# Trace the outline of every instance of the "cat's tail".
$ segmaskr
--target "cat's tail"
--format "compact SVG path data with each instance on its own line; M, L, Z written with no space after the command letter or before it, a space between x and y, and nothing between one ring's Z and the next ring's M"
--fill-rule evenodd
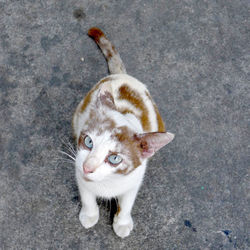
M112 43L108 40L104 33L98 28L97 27L93 27L88 31L88 35L93 38L96 43L97 43L104 55L108 63L109 70L111 74L115 74L126 73L126 70L124 65L121 59L119 54L116 50Z

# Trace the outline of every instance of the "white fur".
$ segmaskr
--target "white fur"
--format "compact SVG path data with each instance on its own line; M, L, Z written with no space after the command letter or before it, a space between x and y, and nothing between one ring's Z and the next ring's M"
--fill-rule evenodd
M73 118L73 126L77 141L82 131L88 131L88 135L93 140L93 149L89 150L83 147L78 149L75 162L76 168L76 176L82 203L82 208L79 217L81 223L85 228L89 228L97 223L99 216L99 212L96 200L97 196L109 199L113 197L118 197L119 205L121 209L120 213L114 217L113 228L117 235L122 238L128 236L133 228L133 221L131 217L131 211L138 191L143 179L144 174L146 169L147 159L142 159L142 164L127 175L117 174L116 172L118 169L123 170L129 160L127 155L121 155L123 161L116 167L111 166L105 159L109 153L117 150L117 143L111 139L111 135L112 131L106 131L100 134L100 130L104 130L106 123L94 124L89 127L88 120L91 112L97 112L100 119L104 121L109 118L115 122L117 133L119 128L125 126L135 133L139 134L144 132L140 121L137 115L140 115L140 111L132 104L126 101L119 99L118 89L124 84L126 84L140 95L149 113L149 119L151 127L151 132L157 131L158 126L153 104L147 95L148 91L145 85L134 78L125 74L111 75L112 80L105 82L103 92L107 90L112 94L116 108L128 108L133 111L135 115L129 113L124 115L115 110L105 107L100 107L100 111L94 107L101 89L97 89L92 95L91 102L82 113L80 111L83 101L81 101L77 108ZM93 172L84 174L83 165L90 167ZM127 170L131 170L134 167L132 166Z
M103 197L105 198L118 197L119 206L121 206L121 211L118 216L115 216L114 221L113 228L117 235L121 237L125 237L128 236L133 227L133 223L130 213L137 193L142 182L146 167L147 159L143 160L142 165L138 167L129 174L127 175L114 174L117 169L104 162L106 156L110 150L114 150L115 144L110 138L110 133L107 132L98 137L98 131L91 132L89 135L93 141L94 145L91 151L84 149L79 149L76 156L76 176L82 203L82 208L79 217L82 225L87 229L97 223L99 217L99 213L96 201L96 197ZM112 93L117 107L128 107L136 113L140 112L133 106L118 100L116 91L125 81L131 87L135 88L137 92L139 91L144 97L146 89L144 85L133 78L123 74L124 75L114 75L118 79L111 82ZM143 131L140 121L132 114L123 115L116 111L107 109L105 112L105 117L113 119L118 127L126 126L136 133L142 133ZM81 113L79 111L83 101L78 106L73 119L74 131L78 139L82 130L84 130L86 121L89 117L89 113L92 107L90 104L86 109L85 112ZM83 164L88 161L92 161L92 165L96 170L92 173L85 175L83 171ZM98 91L92 95L92 103L96 101ZM153 117L151 124L156 124L156 118ZM149 110L153 109L145 102ZM122 162L118 168L123 169ZM155 117L155 113L150 116ZM127 156L121 156L125 158Z
M76 171L76 176L82 203L82 208L79 217L81 223L85 228L89 228L97 223L99 216L99 212L96 201L96 197L103 197L108 199L112 197L118 197L119 206L121 207L121 211L118 216L116 215L114 219L113 226L114 230L118 236L123 238L129 235L131 230L133 229L133 221L131 216L131 212L133 204L140 186L141 185L146 167L146 160L143 165L139 167L127 176L115 175L111 175L107 178L101 181L95 182L91 182L84 180L83 173L77 166Z
M74 134L78 143L78 148L75 161L77 182L81 198L82 207L79 217L81 224L86 228L94 226L97 222L99 218L99 210L96 201L97 196L109 199L117 196L120 209L119 213L115 215L113 223L113 229L118 236L123 238L129 235L133 227L133 221L131 215L131 211L138 191L143 179L147 163L147 158L152 156L158 149L170 142L173 138L173 134L161 133L146 133L148 132L158 132L158 122L154 104L149 96L147 87L136 79L126 74L126 70L120 56L116 51L113 46L100 29L94 27L90 29L88 34L97 42L108 62L109 70L111 74L108 78L103 78L91 91L83 107L84 99L80 102L74 114L73 121ZM126 85L131 91L128 93L135 96L129 100L125 100L126 96L122 100L120 97L120 87ZM122 160L116 167L108 162L110 154L118 153ZM87 134L92 139L93 145L91 150L84 145L84 139ZM142 116L146 109L148 113L147 118L149 123L145 132L141 123L146 121ZM126 131L126 142L121 142L124 138L116 135ZM130 111L124 115L120 113L124 110Z

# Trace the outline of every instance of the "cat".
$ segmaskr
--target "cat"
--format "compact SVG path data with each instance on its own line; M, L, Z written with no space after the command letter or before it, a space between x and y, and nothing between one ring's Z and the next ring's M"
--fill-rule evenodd
M157 107L145 85L126 73L125 67L118 53L115 48L99 28L93 27L88 31L88 35L98 44L106 59L109 67L110 75L100 80L88 93L83 100L79 103L73 116L73 130L77 145L77 151L75 162L76 178L81 199L82 207L79 216L80 221L83 227L89 228L95 225L99 218L99 209L96 201L96 197L100 197L109 199L115 196L118 200L118 209L113 220L113 227L114 231L119 237L123 238L128 236L133 228L133 221L131 215L131 211L143 178L145 172L148 159L158 150L173 140L174 134L166 132L164 123L160 115Z

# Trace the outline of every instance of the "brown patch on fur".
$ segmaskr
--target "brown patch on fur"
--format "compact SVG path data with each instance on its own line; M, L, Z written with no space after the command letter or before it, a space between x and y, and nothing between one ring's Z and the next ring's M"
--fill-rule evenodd
M83 113L90 102L92 97L92 95L100 86L101 85L106 82L111 81L114 79L111 77L107 77L103 79L92 88L87 94L84 99L84 101L80 108L80 112Z
M147 141L141 141L140 146L140 147L143 151L147 151L148 149L148 145Z
M90 102L91 101L91 97L94 91L93 89L89 91L86 96L85 95L84 101L80 109L80 112L83 113Z
M117 204L117 209L116 216L118 216L121 210L121 206L120 208L119 204Z
M119 111L119 112L123 114L129 114L127 113L133 114L135 113L131 110L126 108L121 108L117 110Z
M78 146L84 143L84 135L81 133L78 140L77 144Z
M127 168L123 170L119 169L115 172L118 174L124 175L128 174L128 169Z
M88 34L88 35L94 39L97 43L101 40L100 39L102 36L105 37L104 33L98 28L97 27L93 27L89 29Z
M134 135L134 141L135 141L137 146L137 150L139 150L141 154L145 151L149 150L148 149L148 144L146 140L142 140L141 137L137 136L139 135Z
M85 126L89 129L86 130L91 131L96 130L98 127L98 135L101 135L103 132L108 131L112 132L116 127L116 125L115 121L110 118L100 115L100 113L96 112L95 108L91 109L89 115L89 119L85 122Z
M116 126L116 125L115 121L111 120L110 121L110 126L111 132Z
M88 31L88 35L93 38L95 42L99 45L105 55L106 59L109 60L117 53L115 48L112 44L111 47L111 49L109 49L110 47L105 43L104 43L100 40L101 38L102 37L107 40L108 40L104 33L98 28L97 27L93 27Z
M132 134L129 132L128 128L124 126L125 127L118 128L122 130L121 131L120 133L115 134L116 139L123 144L124 149L128 152L133 164L133 167L136 168L141 165L140 156L139 158L138 152L137 143L134 139ZM129 173L127 168L122 170L118 168L117 173L120 174L127 174Z
M121 131L121 133L119 133L115 134L115 135L118 140L118 141L123 143L127 141L128 142L130 142L131 139L128 131L127 127L123 127L119 128Z
M160 114L156 105L154 103L154 108L157 116L158 128L158 132L166 132L165 125L163 121L161 116L160 115Z
M115 45L111 45L111 49L109 49L110 47L106 45L101 43L102 42L99 42L99 46L103 49L104 49L105 52L106 49L106 53L104 52L106 59L108 62L116 53L117 55L117 52L114 46ZM107 39L106 36L105 38Z
M100 121L96 121L96 123L102 124L102 126L99 130L98 133L100 136L103 132L107 131L111 131L112 132L116 126L116 124L114 120L107 118L105 119ZM98 120L98 119L99 118L95 119Z
M119 94L120 92L119 99L126 100L128 101L138 109L142 111L140 118L142 126L145 132L146 131L150 131L151 127L150 122L148 116L148 111L142 99L138 93L134 90L131 89L127 84L123 84L119 89Z
M166 132L165 125L160 114L158 109L155 103L149 93L146 91L147 98L148 97L151 101L153 105L154 108L154 112L155 110L158 126L158 132Z
M99 82L100 84L105 82L112 81L114 78L110 76L104 78Z
M113 56L112 51L107 49L107 53L106 56L107 60L110 60L112 56Z

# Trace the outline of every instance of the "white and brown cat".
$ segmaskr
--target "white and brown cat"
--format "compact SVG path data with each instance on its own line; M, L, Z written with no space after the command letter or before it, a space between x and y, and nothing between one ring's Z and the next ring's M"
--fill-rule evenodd
M80 222L85 228L89 228L95 225L99 218L99 211L96 200L97 197L107 198L118 197L118 211L115 216L113 222L113 228L116 234L123 238L129 235L133 227L133 221L131 217L131 211L138 191L142 182L148 159L159 149L173 140L174 136L172 133L166 132L164 124L156 105L152 99L146 86L142 83L127 74L125 68L121 59L114 47L99 28L94 27L88 31L88 35L93 38L99 46L106 58L109 67L110 75L102 79L91 89L83 100L79 104L73 116L73 128L77 144L77 152L75 161L77 182L81 198L82 208L79 215Z

